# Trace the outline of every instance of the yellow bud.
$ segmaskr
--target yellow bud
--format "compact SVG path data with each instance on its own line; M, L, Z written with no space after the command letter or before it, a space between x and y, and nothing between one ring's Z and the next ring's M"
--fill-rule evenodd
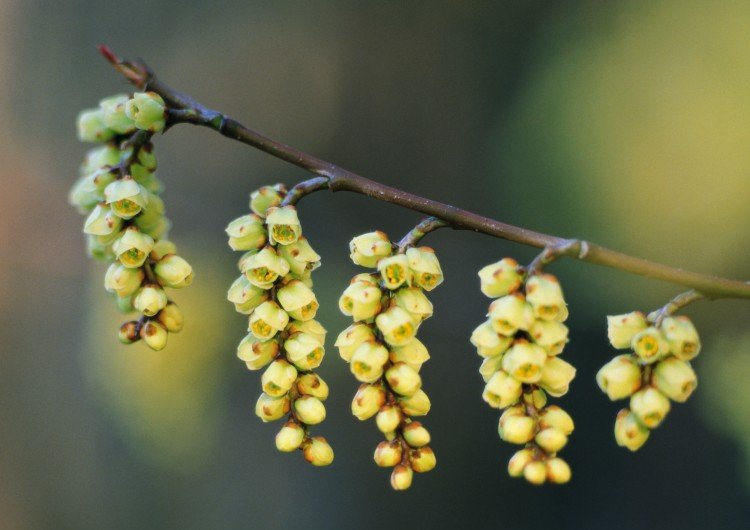
M156 263L154 270L160 283L167 287L176 288L180 288L188 286L192 283L194 275L192 268L186 260L174 254L171 254L164 257Z
M299 280L293 280L288 283L279 289L277 295L279 302L285 311L290 314L293 318L304 321L313 319L317 311L318 305L315 295L312 290Z
M563 323L552 320L536 320L530 328L529 333L534 342L544 348L549 355L557 355L562 352L568 340L568 328Z
M107 185L104 191L105 202L112 210L114 214L123 219L130 219L139 214L148 203L148 193L146 189L141 186L130 176L114 181Z
M303 453L305 459L314 466L325 466L331 464L334 459L334 454L332 449L324 437L312 437L308 442L304 444Z
M542 370L547 360L547 355L544 349L532 343L522 340L518 340L514 344L503 356L502 363L503 370L516 379L524 383L534 383L540 380L542 376Z
M379 260L377 264L377 268L380 274L386 289L395 290L405 284L409 285L411 282L411 271L409 267L409 262L407 256L403 254L397 254L397 255L386 257Z
M443 282L443 274L438 260L433 249L426 247L412 247L407 250L406 254L412 274L412 280L413 284L426 290L431 291Z
M429 412L431 405L430 401L426 393L421 389L410 396L403 396L398 398L398 402L405 415L412 416L424 416Z
M381 408L376 417L376 423L379 430L384 433L394 432L400 425L403 419L403 415L399 407L390 405L386 405Z
M532 406L537 409L542 409L546 405L547 401L547 397L545 391L539 388L535 388L530 392L525 392L522 396L524 404L525 403Z
M496 332L508 337L512 336L519 330L528 330L534 321L533 312L530 305L526 303L524 296L519 293L499 298L490 304L488 315L492 326Z
M286 352L288 360L294 364L299 370L306 371L317 368L321 364L325 354L324 348L315 337L304 332L292 334L284 343L284 348Z
M158 241L156 241L149 256L153 261L158 261L168 254L176 254L177 250L176 245L172 242L168 240L162 239Z
M620 349L625 349L629 348L634 336L648 327L648 323L644 314L638 310L634 312L611 316L607 316L607 330L608 338L613 347Z
M358 236L352 239L349 245L350 249L350 257L355 264L365 267L371 268L375 268L380 259L391 255L392 251L392 245L386 234L380 231L376 231Z
M478 274L480 278L480 290L487 296L491 298L495 298L507 295L518 290L521 285L523 278L523 273L517 261L511 258L504 258L497 262L486 266L481 269Z
M147 284L138 291L133 300L133 307L142 313L147 316L154 316L166 306L168 301L166 293L157 285L151 284Z
M238 218L229 223L225 230L229 238L229 245L233 250L240 251L259 249L265 245L267 238L266 230L262 218L254 214L250 214Z
M287 206L271 207L266 210L266 222L268 229L269 240L273 243L277 243L281 245L288 245L297 241L301 235L301 227L295 206L288 205Z
M395 466L391 475L391 485L394 490L406 490L411 486L413 478L413 472L411 467L400 464Z
M614 428L615 438L618 445L627 448L631 451L636 451L646 442L650 434L649 429L640 423L636 416L627 409L623 409L618 413Z
M171 333L176 333L182 330L184 323L184 318L182 312L176 304L172 302L168 302L164 309L161 310L157 315L157 320Z
M630 405L632 412L642 424L650 429L656 428L663 420L671 408L670 401L658 390L652 387L647 387L640 390L631 396Z
M664 338L660 331L652 326L638 333L633 337L631 345L636 355L645 363L652 363L669 354L669 344Z
M428 472L435 468L436 464L436 457L433 451L430 447L424 447L412 450L410 454L411 464L413 470L418 473Z
M385 441L379 443L375 450L373 457L376 464L381 467L392 467L400 463L402 458L403 452L400 442L397 439L391 442Z
M534 460L534 452L530 449L521 449L514 454L509 461L508 466L508 472L511 477L519 477L523 475L525 467Z
M270 364L263 374L261 379L263 391L268 395L272 397L279 397L288 393L295 381L297 376L297 371L294 366L282 359L277 359Z
M394 303L408 312L417 323L421 322L432 316L433 312L433 306L422 290L417 287L404 287L395 292L393 299Z
M278 450L284 452L290 452L299 448L304 440L305 434L304 429L297 423L289 421L283 426L276 436L275 443Z
M134 125L139 129L157 132L165 128L166 122L166 110L165 103L160 95L154 92L136 92L127 102L125 106L125 112L128 117L133 120Z
M576 369L570 364L558 357L549 357L542 368L542 376L538 383L540 387L553 397L560 397L567 393L571 382L574 378L576 374Z
M279 349L279 344L275 341L260 341L252 334L248 334L240 343L237 350L237 355L240 360L244 361L250 370L257 370L270 363L277 354Z
M144 278L143 270L139 268L135 269L126 267L119 263L115 262L108 269L105 275L104 284L106 291L115 293L120 297L126 297L132 295L139 289Z
M566 444L568 439L566 434L561 430L554 427L549 427L539 431L534 438L534 439L538 446L548 453L554 454L562 449Z
M544 483L546 479L547 472L545 463L540 461L532 461L525 466L523 470L524 478L530 483L536 485L540 485Z
M397 306L393 306L377 316L375 320L378 330L382 333L383 337L388 344L394 346L402 346L409 343L414 337L418 328L418 324L407 311Z
M371 383L376 381L383 375L383 368L388 360L388 351L383 345L375 341L367 341L362 343L352 355L350 365L350 370L359 381L367 383Z
M284 395L281 397L275 398L262 393L256 403L255 414L264 422L268 422L277 420L281 418L290 411L291 403L288 395Z
M168 333L164 326L157 322L152 320L149 320L141 327L140 336L150 348L157 351L162 349L167 345Z
M288 322L288 314L272 300L268 300L259 305L253 312L249 320L249 326L248 331L252 332L253 335L260 340L268 340L275 336L277 332L283 330L286 326Z
M472 333L470 341L477 349L478 354L483 357L493 357L502 354L509 348L513 341L512 337L503 336L496 332L492 325L492 321L486 321L477 327Z
M118 339L124 344L131 344L139 340L140 336L138 330L138 321L129 321L124 323L123 323L118 331Z
M302 396L294 401L294 409L299 420L308 425L315 425L320 423L325 419L326 415L325 407L319 399L312 396Z
M250 283L262 289L270 289L278 278L286 275L289 271L289 265L286 260L279 256L273 248L267 246L256 254L250 255L247 259L243 261L243 267L242 271L245 275Z
M538 274L530 277L526 283L526 300L532 306L535 317L546 320L554 320L562 322L567 318L568 312L560 285L556 277L550 274Z
M149 236L140 232L137 228L131 226L126 229L121 236L113 244L113 250L116 256L124 266L134 268L141 267L147 258L154 245L154 240Z
M669 345L671 353L681 360L688 361L694 358L700 353L701 347L701 343L697 331L687 316L678 316L676 317L668 317L664 319L661 325L662 332Z
M87 234L98 236L108 236L118 233L122 225L122 219L114 214L110 208L103 204L97 204L91 212L85 222L83 231Z
M365 321L373 318L380 312L382 294L380 288L369 282L355 278L352 282L345 290L339 300L339 307L342 313L348 316L352 316L355 321Z
M392 347L389 356L391 363L404 363L419 373L422 364L430 358L429 352L422 342L415 338L406 345Z
M378 385L363 384L359 388L353 399L351 407L352 414L360 420L366 420L377 414L381 407L385 402L386 398L385 391Z
M356 323L343 330L338 336L334 346L338 348L341 358L349 362L354 352L363 342L375 340L375 334L370 326L362 323Z
M387 369L385 376L392 390L396 393L403 396L411 396L421 388L422 382L421 378L415 370L404 363L396 363Z
M286 330L290 335L297 333L303 332L312 337L322 346L324 345L327 332L326 329L316 320L313 319L305 321L296 320L289 323Z
M402 428L402 434L407 444L412 447L421 447L430 443L431 437L427 429L418 421L412 421Z
M535 419L529 416L513 414L507 416L504 412L499 421L498 431L500 438L507 442L517 444L523 444L529 442L534 438L537 426Z
M570 467L564 460L558 457L554 457L546 461L546 470L547 478L551 483L562 484L569 482L572 474Z
M227 299L234 304L236 311L240 313L249 315L257 307L268 299L269 295L267 291L251 284L244 275L236 279L228 290Z
M300 394L312 396L317 398L322 401L326 400L329 394L329 388L323 379L316 374L312 373L307 373L298 377L296 384L296 388Z
M598 384L602 391L606 393L611 401L622 399L631 395L640 388L642 381L641 368L638 363L636 357L632 355L619 355L603 366L597 373L596 378Z
M479 372L483 379L485 383L489 382L494 373L502 369L502 365L503 355L498 355L494 357L485 358L482 363L480 367Z
M573 420L569 414L561 408L555 405L544 408L539 415L539 425L541 429L552 428L558 429L566 435L570 435L574 429L574 424Z
M104 124L103 115L103 111L99 108L83 110L78 116L77 123L78 139L83 142L107 142L115 136L115 132L110 129Z
M321 257L313 250L306 238L300 237L296 242L279 247L279 253L289 264L291 273L298 275L302 275L310 272L316 269L320 264Z
M690 364L673 357L670 357L657 363L653 371L652 380L653 385L671 400L682 403L688 399L697 386L697 377Z
M264 186L256 190L251 193L249 205L251 210L256 214L264 218L269 207L279 206L286 194L286 189L281 185L275 186Z
M501 370L494 373L487 383L484 390L482 397L491 407L502 409L518 401L522 392L522 383Z

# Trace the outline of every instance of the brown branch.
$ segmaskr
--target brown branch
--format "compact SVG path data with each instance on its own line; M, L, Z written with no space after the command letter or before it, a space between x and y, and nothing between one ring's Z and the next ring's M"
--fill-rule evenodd
M287 162L328 179L328 186L331 191L349 191L402 206L441 219L455 229L470 230L538 248L564 247L570 240L515 226L376 182L275 140L249 128L217 111L207 108L185 95L173 90L156 78L153 72L140 61L123 61L105 46L99 49L112 65L139 89L153 91L161 95L170 108L169 124L189 123L210 128L229 138L249 145ZM709 298L750 298L750 282L730 279L689 271L618 252L590 242L579 241L580 248L586 251L569 256L580 260L691 288Z

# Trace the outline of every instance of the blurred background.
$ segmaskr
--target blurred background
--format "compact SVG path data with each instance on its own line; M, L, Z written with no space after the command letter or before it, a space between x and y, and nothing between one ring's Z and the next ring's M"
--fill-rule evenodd
M115 336L120 317L101 285L106 266L86 259L81 218L65 200L87 146L76 143L74 123L78 111L129 87L98 55L94 46L105 42L121 55L144 58L169 84L285 142L381 181L499 219L561 236L585 238L623 251L694 270L745 279L750 261L750 3L697 1L299 2L221 1L124 2L0 0L0 477L0 529L408 528L742 528L750 528L750 304L746 301L701 302L688 309L706 344L696 364L701 384L689 403L674 407L666 422L636 455L616 446L611 431L619 404L610 403L594 383L595 370L615 354L606 341L605 314L659 307L680 288L573 261L553 265L570 301L572 338L565 357L578 367L578 378L561 404L574 415L578 427L563 455L573 466L574 480L565 487L534 487L506 476L505 465L514 448L497 439L497 412L483 404L477 358L467 338L487 310L475 271L507 254L527 263L536 251L472 233L437 232L425 240L438 251L447 280L432 296L437 312L419 331L433 356L422 374L434 407L426 420L440 464L405 493L391 492L387 472L372 464L372 452L380 436L372 422L360 423L348 411L356 384L331 344L347 323L335 304L349 277L358 271L346 255L351 236L381 228L397 239L420 219L417 214L355 195L319 193L301 203L305 233L324 259L315 278L323 322L329 330L328 355L320 373L332 387L328 420L316 431L330 439L337 453L334 466L314 470L297 455L277 454L273 441L277 425L263 425L253 414L260 379L234 357L246 322L224 298L238 258L226 245L224 225L247 210L248 192L266 183L297 182L304 172L206 130L180 126L155 140L173 239L197 271L194 285L175 294L188 323L163 352L119 345Z

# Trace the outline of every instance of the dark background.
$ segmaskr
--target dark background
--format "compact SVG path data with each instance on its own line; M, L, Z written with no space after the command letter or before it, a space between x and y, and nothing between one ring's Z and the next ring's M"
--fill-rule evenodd
M327 421L317 430L333 443L337 459L331 468L312 469L297 455L278 454L272 442L277 425L264 425L252 414L260 379L234 357L246 323L223 298L234 276L236 257L225 244L224 226L247 210L248 193L262 184L303 179L304 172L206 130L180 126L155 140L173 239L196 270L195 284L174 296L186 312L187 328L160 353L118 345L115 335L120 318L101 286L105 266L85 259L81 219L65 200L86 147L75 142L74 120L79 110L129 86L97 55L94 45L103 41L125 56L145 58L168 83L283 141L388 184L555 235L586 238L617 249L694 270L746 279L750 252L750 148L750 4L738 2L376 2L55 2L0 0L0 527L4 529L273 528L725 528L749 528L750 350L747 301L701 302L687 310L704 336L704 353L696 363L701 385L688 404L677 405L641 451L634 455L614 445L612 426L619 404L610 403L593 382L596 370L615 354L606 341L605 314L659 307L680 288L573 261L554 264L570 302L572 338L564 357L578 367L578 378L560 404L572 413L578 426L562 456L573 465L573 481L565 487L534 487L508 477L504 467L514 449L496 437L497 412L482 403L478 359L467 339L482 318L488 301L478 292L477 269L508 254L528 262L536 251L480 235L442 231L427 237L442 261L447 281L431 295L437 312L419 331L434 356L422 373L434 407L425 422L432 432L439 465L403 493L390 491L387 472L374 466L371 454L380 437L373 422L360 423L348 413L355 383L331 343L348 320L337 312L336 300L356 268L347 258L347 243L354 234L381 228L397 240L420 216L357 195L318 193L300 205L305 233L325 261L315 278L323 322L329 330L328 354L320 372L331 384Z

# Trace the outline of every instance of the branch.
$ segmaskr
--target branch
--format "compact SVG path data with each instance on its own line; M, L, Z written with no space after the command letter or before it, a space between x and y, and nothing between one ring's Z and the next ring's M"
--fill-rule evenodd
M310 172L326 178L330 191L349 191L402 206L440 219L455 229L470 230L538 248L562 248L570 240L508 224L379 183L277 141L247 127L237 121L198 103L188 96L175 91L156 78L155 74L142 62L121 60L111 50L102 46L100 50L106 59L137 88L157 92L169 106L168 124L189 123L210 128L229 138L249 145ZM750 298L750 282L730 279L698 273L654 262L612 250L590 242L579 241L581 252L577 254L566 254L575 259L624 271L637 275L688 287L709 298Z

